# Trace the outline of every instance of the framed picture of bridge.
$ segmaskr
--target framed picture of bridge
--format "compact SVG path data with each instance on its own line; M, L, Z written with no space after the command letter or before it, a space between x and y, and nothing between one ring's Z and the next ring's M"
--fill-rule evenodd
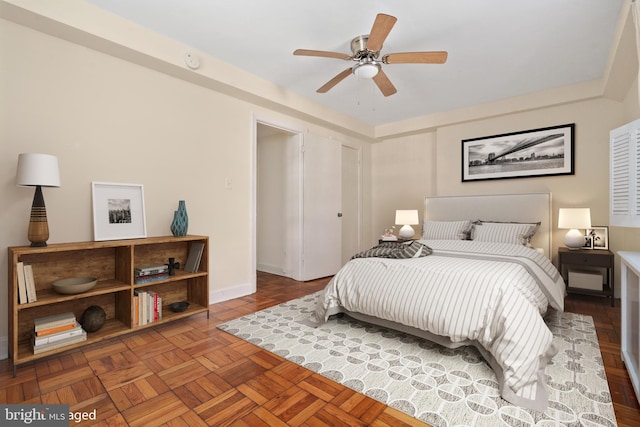
M497 135L462 140L462 182L481 180L531 177L557 175L574 175L574 136L575 124L563 125Z

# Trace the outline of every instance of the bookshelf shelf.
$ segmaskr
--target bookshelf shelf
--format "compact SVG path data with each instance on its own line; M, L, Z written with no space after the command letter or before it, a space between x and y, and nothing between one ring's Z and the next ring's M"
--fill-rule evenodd
M15 377L17 365L140 329L202 313L208 314L209 286L208 259L208 236L167 236L125 240L54 244L44 247L8 247L9 301L9 352L13 365ZM85 309L92 305L98 305L106 311L106 322L99 331L87 333L87 340L35 355L30 344L34 326L34 319L59 313L73 312L79 321ZM194 243L205 245L197 272L177 271L167 279L139 284L134 284L134 270L137 266L167 263L170 257L184 266ZM163 298L163 318L157 322L135 327L134 291L141 290L156 292ZM51 285L53 281L72 277L97 277L98 284L88 292L72 295L62 295L54 291ZM31 265L36 287L37 301L19 304L18 280L18 262ZM187 301L191 304L184 313L172 313L167 306L175 301Z

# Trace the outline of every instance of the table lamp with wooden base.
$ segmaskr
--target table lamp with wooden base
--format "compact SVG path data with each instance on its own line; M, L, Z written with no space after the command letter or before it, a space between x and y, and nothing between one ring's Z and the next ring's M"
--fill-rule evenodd
M45 205L42 191L42 187L60 187L60 178L57 157L51 155L34 153L23 153L19 155L16 177L16 186L23 186L36 187L31 212L30 220L28 230L28 237L32 247L38 247L47 246L47 241L49 237L49 231Z

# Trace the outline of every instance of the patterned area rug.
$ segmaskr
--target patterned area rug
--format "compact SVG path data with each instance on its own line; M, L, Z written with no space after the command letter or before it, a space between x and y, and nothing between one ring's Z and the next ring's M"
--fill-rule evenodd
M546 370L550 405L545 414L512 405L501 398L495 374L473 346L448 349L423 339L364 323L345 316L335 316L319 328L312 328L302 323L313 312L319 292L218 325L219 328L410 415L434 426L488 426L617 426L593 321L590 316L568 313L550 313L546 320L552 331L559 351Z

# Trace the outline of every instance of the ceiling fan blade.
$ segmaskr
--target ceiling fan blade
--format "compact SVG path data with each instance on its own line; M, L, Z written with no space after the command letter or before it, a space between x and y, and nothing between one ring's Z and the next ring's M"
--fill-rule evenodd
M397 90L391 82L385 73L381 70L379 70L378 74L372 78L375 83L385 97L395 94Z
M378 14L376 17L368 38L366 49L376 52L381 49L384 42L397 20L395 17L384 14Z
M294 55L306 56L323 57L341 59L348 60L352 57L346 54L334 52L302 49L298 49L293 52Z
M347 77L352 73L352 69L351 67L346 69L340 73L330 80L316 91L318 93L325 93Z
M386 64L417 63L426 63L441 64L446 62L448 55L447 51L434 51L432 52L417 52L395 53L388 54L383 56L382 62Z

